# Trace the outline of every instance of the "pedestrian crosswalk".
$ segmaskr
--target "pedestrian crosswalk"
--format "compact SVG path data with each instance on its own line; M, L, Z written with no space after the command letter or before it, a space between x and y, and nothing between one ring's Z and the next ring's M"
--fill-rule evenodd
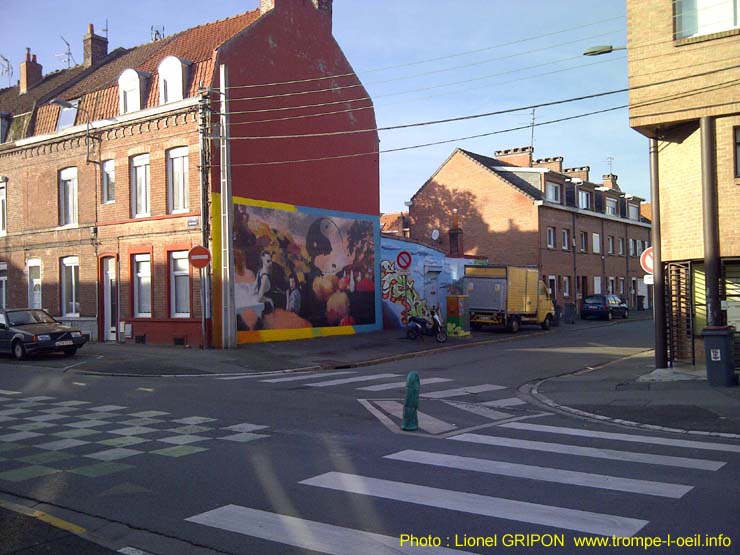
M644 534L651 520L663 518L670 504L688 503L687 496L706 485L705 477L737 461L737 444L682 439L664 435L617 433L602 425L582 427L563 425L559 417L549 415L547 423L510 422L487 428L484 433L464 433L383 455L369 467L334 468L296 480L299 494L314 496L310 507L285 515L262 508L228 505L187 518L187 522L321 553L415 553L419 551L399 543L400 534L429 532L421 523L445 514L450 522L469 523L479 518L487 529L509 530L521 527L534 532L626 537ZM313 508L318 495L328 503L388 510L395 505L405 509L408 522L386 522L369 529L365 521L341 527ZM448 541L429 553L459 553ZM698 455L711 453L710 459Z

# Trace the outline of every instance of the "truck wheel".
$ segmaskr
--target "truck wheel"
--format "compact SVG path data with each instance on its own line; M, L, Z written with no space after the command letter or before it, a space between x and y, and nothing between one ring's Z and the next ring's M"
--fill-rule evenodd
M510 320L509 326L509 330L511 333L515 333L519 332L520 328L520 321L518 317L512 317Z
M541 325L542 329L546 331L551 329L552 323L552 319L550 315L548 314L545 319L542 323Z
M26 359L26 351L22 341L16 340L12 346L12 353L15 359L19 361Z

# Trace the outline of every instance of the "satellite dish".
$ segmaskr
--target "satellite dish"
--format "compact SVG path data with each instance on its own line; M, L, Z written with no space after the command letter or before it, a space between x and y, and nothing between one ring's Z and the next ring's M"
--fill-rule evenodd
M440 233L438 229L434 229L431 234L431 238L433 241L437 241L439 239L440 235Z

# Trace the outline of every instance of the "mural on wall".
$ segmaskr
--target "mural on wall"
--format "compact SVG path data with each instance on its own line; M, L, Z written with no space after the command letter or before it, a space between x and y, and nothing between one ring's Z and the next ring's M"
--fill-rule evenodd
M338 216L325 211L284 205L282 209L238 202L234 209L235 296L238 332L372 325L376 324L375 281L375 257L377 218L349 215Z
M412 316L420 316L431 320L431 312L426 300L416 290L414 278L406 273L400 273L394 261L388 260L381 260L381 269L382 299L400 307L399 322L404 327Z

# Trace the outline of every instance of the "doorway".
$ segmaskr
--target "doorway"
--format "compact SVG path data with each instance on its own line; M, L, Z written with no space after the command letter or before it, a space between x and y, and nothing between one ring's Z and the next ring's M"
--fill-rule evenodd
M118 285L116 267L116 259L113 257L105 257L102 262L102 282L101 280L103 307L103 341L117 341L118 302Z

